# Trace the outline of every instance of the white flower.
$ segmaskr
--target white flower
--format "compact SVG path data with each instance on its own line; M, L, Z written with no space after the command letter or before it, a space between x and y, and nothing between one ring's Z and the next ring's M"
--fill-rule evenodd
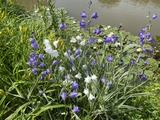
M59 69L62 73L65 69L65 67L59 66Z
M138 47L137 52L141 52L142 50L143 49L139 48Z
M80 45L85 46L86 40L84 40L80 42Z
M98 39L98 43L102 43L104 41L102 39Z
M73 24L77 23L75 22L77 21L73 21Z
M79 35L77 36L76 37L77 40L82 40L82 36Z
M86 83L90 83L91 81L91 77L89 76L88 75L85 79L85 80Z
M55 47L56 49L59 41L59 40L55 41L54 40L53 44Z
M96 75L92 75L91 78L93 80L97 80L97 76Z
M95 99L95 95L94 97L90 92L88 99L88 100L92 100Z
M67 57L69 57L69 54L66 52L64 52L64 56Z
M48 43L49 45L49 40L47 39L46 38L43 42L43 44L47 45Z
M120 46L120 43L116 42L115 45L116 47Z
M72 55L71 54L69 58L72 60L75 60L74 56Z
M79 73L75 75L76 78L81 79L82 77L81 78L81 73Z
M82 67L85 69L87 69L87 65L85 63Z
M53 50L51 54L51 56L55 57L56 59L59 55L57 50Z
M108 35L108 37L110 37L115 34L112 32L111 31Z
M110 26L108 26L103 29L105 30L107 30L112 27Z
M70 42L75 43L76 41L76 40L73 36L70 41Z
M86 96L87 94L88 96L89 92L88 88L85 88L83 92Z
M72 65L72 70L75 71L77 69L73 66Z

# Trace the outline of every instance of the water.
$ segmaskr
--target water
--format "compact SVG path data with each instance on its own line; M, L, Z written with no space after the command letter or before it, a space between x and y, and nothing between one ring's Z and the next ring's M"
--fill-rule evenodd
M146 27L148 23L148 18L146 17L149 13L150 11L151 15L155 13L159 16L158 20L157 18L152 22L152 26L151 31L152 35L160 35L160 5L160 0L92 0L93 3L91 7L93 11L97 12L99 17L98 19L93 21L92 25L109 25L113 27L118 27L122 22L123 28L123 29L135 35L139 35L138 34L141 30L141 28ZM82 11L87 11L85 12L89 12L88 5L89 0L53 0L53 2L55 2L56 7L64 7L68 11L69 15L74 17L79 20L81 20L80 15ZM29 10L33 10L35 1L33 0L18 0L20 4L27 6ZM47 5L47 0L44 0L44 5Z

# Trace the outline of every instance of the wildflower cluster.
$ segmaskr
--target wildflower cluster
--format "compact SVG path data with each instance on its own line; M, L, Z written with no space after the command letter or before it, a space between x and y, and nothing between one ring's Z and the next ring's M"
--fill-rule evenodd
M39 95L45 95L44 100L46 95L48 96L47 101L53 97L57 103L66 105L68 107L69 105L69 112L75 117L83 112L91 110L91 114L95 113L98 110L103 112L97 114L103 114L107 108L110 113L113 108L119 107L120 104L124 104L129 97L124 96L130 96L131 92L135 87L140 86L139 84L147 79L147 75L145 74L145 70L141 69L137 69L148 65L149 63L147 59L144 62L142 55L146 49L143 46L146 39L150 43L153 39L151 35L146 28L142 29L139 35L140 41L140 45L135 45L141 49L137 54L130 52L132 47L136 52L137 47L133 48L133 44L131 43L125 46L123 44L123 39L120 38L117 33L115 34L110 31L110 34L106 34L102 37L98 35L98 40L95 36L103 33L103 29L98 28L92 31L94 33L84 37L81 33L76 36L72 36L69 40L69 46L66 46L66 51L60 53L57 46L58 41L56 41L51 44L50 40L46 39L43 40L45 54L46 58L42 53L37 54L37 52L30 53L29 58L29 62L26 63L31 67L31 72L39 77L40 83L43 79L45 84L45 78L49 79L52 84L51 86L47 84L41 85L41 89L37 90ZM88 16L84 10L81 14L82 19L79 24L80 28L85 28L86 24L84 19ZM91 46L99 40L102 44L101 45L101 49L95 52L91 50ZM35 41L34 38L30 38L31 45L34 50L38 49L38 45ZM110 52L110 46L115 44L117 50L119 45L121 49L121 52L114 51ZM99 15L95 12L93 12L90 19L97 19ZM66 29L66 25L61 23L59 27L62 31ZM69 114L68 111L61 110L60 114ZM56 87L53 93L44 91L53 91L49 88ZM41 68L37 72L37 67ZM154 15L153 19L158 17ZM115 101L115 103L111 104L109 103ZM89 19L88 24L92 21ZM117 52L117 55L112 53ZM117 112L120 110L114 110ZM47 58L47 60L43 59ZM122 92L124 93L122 96ZM46 63L43 62L46 61ZM52 61L52 63L49 62ZM143 64L140 63L143 62Z

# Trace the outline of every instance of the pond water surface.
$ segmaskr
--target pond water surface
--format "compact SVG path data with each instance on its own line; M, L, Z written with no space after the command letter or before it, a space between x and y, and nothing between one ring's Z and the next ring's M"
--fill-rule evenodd
M123 28L123 29L135 35L139 35L138 34L141 30L141 28L146 27L148 23L148 18L145 16L148 16L150 11L151 15L155 13L159 16L159 17L152 22L152 27L151 31L152 35L160 35L160 0L92 0L92 2L93 2L91 7L94 11L98 13L99 18L93 21L92 25L109 25L113 27L118 27L122 22ZM89 11L88 4L89 0L53 0L53 3L54 1L56 7L63 7L68 11L69 15L70 16L74 17L79 20L81 20L80 15L82 11L86 11L87 12ZM21 4L27 6L28 9L33 10L34 6L36 0L16 0ZM44 1L44 5L47 5L47 0L42 0Z

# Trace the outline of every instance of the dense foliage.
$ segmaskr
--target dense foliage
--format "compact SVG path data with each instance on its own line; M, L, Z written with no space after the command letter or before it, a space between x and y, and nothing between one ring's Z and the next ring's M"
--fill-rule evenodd
M44 8L39 1L37 8L37 11L33 13L26 12L26 10L22 7L10 0L6 1L1 0L0 9L0 24L1 28L0 33L0 116L0 120L37 120L41 119L60 120L119 120L125 119L130 120L160 120L160 88L159 63L158 65L159 57L159 44L154 45L155 39L158 44L159 37L153 37L150 32L151 25L152 21L158 17L157 14L150 15L149 19L149 23L147 27L142 28L138 36L134 36L128 32L122 30L123 26L121 25L117 28L113 28L110 26L103 26L105 25L91 27L92 21L98 20L98 13L91 10L92 4L91 0L88 4L89 8L88 12L84 10L80 13L82 20L78 21L72 17L68 16L66 11L62 8L55 9L54 4L49 0L49 6Z

